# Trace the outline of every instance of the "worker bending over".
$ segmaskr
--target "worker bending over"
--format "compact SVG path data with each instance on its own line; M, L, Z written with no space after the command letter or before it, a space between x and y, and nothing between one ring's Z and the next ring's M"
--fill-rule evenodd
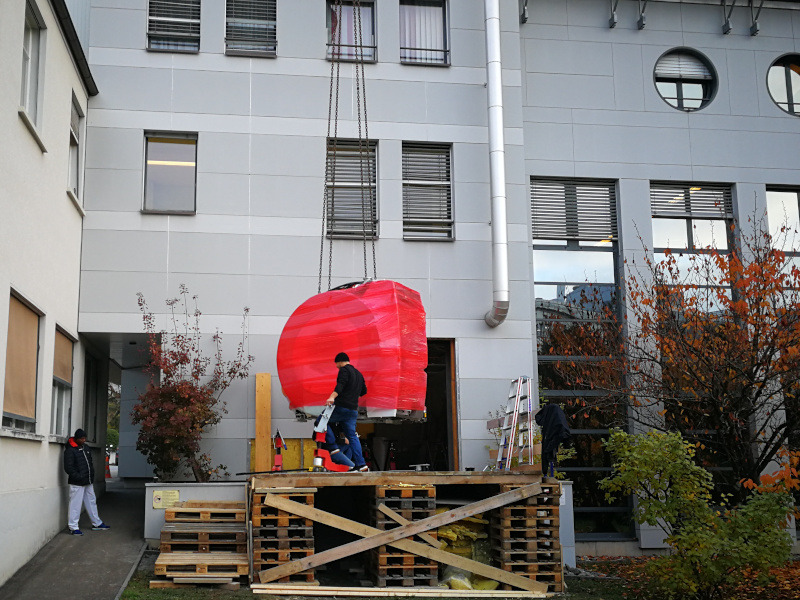
M369 471L364 459L360 442L356 430L359 398L367 393L364 377L354 366L350 364L348 355L342 351L335 356L335 363L338 369L337 382L334 390L326 401L326 405L334 405L334 410L329 420L329 424L339 423L352 451L352 460L357 471Z

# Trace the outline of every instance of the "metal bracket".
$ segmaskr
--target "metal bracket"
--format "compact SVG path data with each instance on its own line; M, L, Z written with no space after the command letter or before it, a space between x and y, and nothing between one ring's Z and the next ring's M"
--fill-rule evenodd
M618 22L618 18L616 13L619 2L619 0L610 0L610 13L611 11L609 22L609 28L615 28Z
M646 21L645 11L649 0L637 0L638 2L639 14L639 18L637 22L637 26L639 30L644 29Z
M528 0L520 0L519 5L520 3L520 23L522 24L527 23L528 19Z
M757 11L754 11L756 0L749 0L750 7L751 19L750 35L755 36L759 34L760 29L758 21L762 7L763 9L764 0L760 0Z
M728 34L731 32L732 28L730 20L732 13L733 9L736 4L736 0L731 0L730 7L728 7L727 0L722 0L722 8L724 23L723 21L722 32L724 34Z

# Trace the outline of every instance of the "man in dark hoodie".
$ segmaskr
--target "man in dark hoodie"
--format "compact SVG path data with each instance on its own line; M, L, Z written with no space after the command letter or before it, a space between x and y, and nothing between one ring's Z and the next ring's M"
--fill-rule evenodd
M335 388L326 401L326 405L334 405L334 410L329 420L329 425L340 424L352 452L352 460L355 470L362 471L369 471L363 457L361 445L356 430L356 423L358 415L359 398L367 393L367 388L363 376L354 366L350 364L348 354L341 352L336 355L334 362L339 370Z
M81 504L85 506L94 530L103 531L111 528L103 523L98 514L95 495L93 487L94 475L93 461L89 448L85 445L86 435L82 429L77 429L73 437L69 439L65 447L63 463L64 471L68 474L69 492L68 525L71 535L84 535L79 528L79 520L81 512Z

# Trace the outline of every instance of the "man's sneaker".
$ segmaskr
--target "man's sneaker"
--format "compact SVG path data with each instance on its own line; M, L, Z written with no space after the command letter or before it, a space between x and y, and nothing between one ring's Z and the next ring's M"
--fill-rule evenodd
M70 535L73 535L80 536L84 535L82 531L78 529L74 529L76 530L70 530Z
M92 530L98 531L98 530L102 531L111 529L109 528L111 527L103 523L100 524L92 527Z
M369 472L370 470L368 466L367 465L363 465L363 466L357 469L357 471L362 472Z

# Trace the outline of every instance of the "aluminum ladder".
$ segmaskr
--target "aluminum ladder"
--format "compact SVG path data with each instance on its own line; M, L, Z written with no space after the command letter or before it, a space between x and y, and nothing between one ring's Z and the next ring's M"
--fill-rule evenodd
M532 382L529 377L521 376L511 382L504 413L501 419L501 436L498 449L498 454L495 468L499 470L510 469L514 455L518 457L518 464L524 464L524 453L527 448L527 464L533 464L533 438L538 430L533 419L533 415L539 408L538 398L532 398Z

